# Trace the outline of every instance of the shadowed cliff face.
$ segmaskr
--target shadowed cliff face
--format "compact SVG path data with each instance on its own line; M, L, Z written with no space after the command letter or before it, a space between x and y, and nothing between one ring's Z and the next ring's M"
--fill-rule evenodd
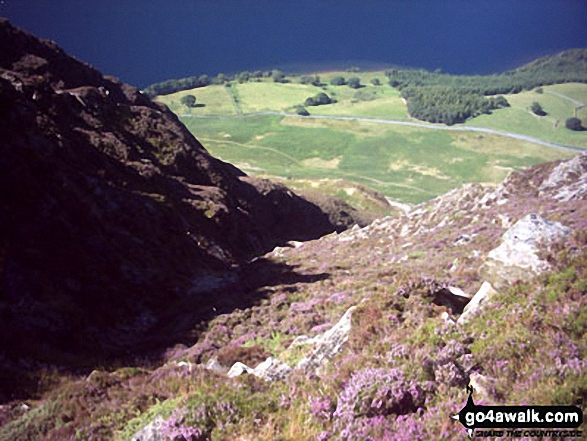
M146 329L162 309L185 294L203 274L221 271L269 250L284 241L314 239L334 230L327 217L318 207L297 196L283 186L245 176L239 169L212 157L165 106L154 103L131 86L122 83L65 54L52 42L42 41L0 20L0 147L0 342L7 353L46 358L56 350L66 352L103 347L102 330L131 323L134 329Z

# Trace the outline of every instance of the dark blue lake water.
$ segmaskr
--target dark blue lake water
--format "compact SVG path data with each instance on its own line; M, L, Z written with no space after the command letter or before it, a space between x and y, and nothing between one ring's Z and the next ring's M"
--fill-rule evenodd
M587 0L473 0L451 1L417 0L394 1L372 0L304 0L292 1L272 0L91 0L0 0L0 15L41 37L53 39L66 50L109 74L141 87L163 80L201 74L275 68L320 70L331 67L347 67L353 64L374 66L397 65L441 69L446 72L487 74L514 68L537 57L576 47L587 47Z

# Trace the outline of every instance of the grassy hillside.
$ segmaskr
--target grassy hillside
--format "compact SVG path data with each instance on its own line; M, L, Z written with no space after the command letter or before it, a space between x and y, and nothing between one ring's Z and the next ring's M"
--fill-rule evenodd
M242 168L245 172L291 181L325 179L337 182L343 180L367 185L396 200L412 203L422 202L467 182L498 182L512 170L546 161L567 157L572 153L524 141L494 135L432 129L435 125L411 119L399 91L386 83L384 72L357 73L332 72L319 74L322 86L300 84L300 77L289 77L289 83L278 83L268 79L255 82L208 86L158 97L175 112L211 153ZM479 127L528 136L546 141L580 147L587 147L587 132L573 132L565 128L565 120L573 115L578 103L587 102L587 84L569 83L543 87L543 93L531 91L505 95L511 106L467 121L464 127ZM372 122L271 115L248 115L266 112L294 113L293 106L303 104L305 99L323 91L337 103L306 107L311 115L374 118L386 120L417 122L429 127L410 127ZM354 89L346 85L332 86L329 81L336 76L360 78L363 87ZM188 93L194 94L200 107L188 108L179 102ZM530 106L537 100L548 114L540 117L530 112ZM582 108L577 115L587 124L587 108ZM333 184L325 187L325 191L340 193ZM379 78L383 84L376 86L371 83L372 78ZM215 118L196 118L199 116L219 116Z
M235 115L236 112L232 97L225 85L211 85L204 88L200 88L192 90L186 90L171 94L158 97L158 101L167 105L173 112L181 114L184 113L191 113L201 115ZM191 94L196 96L196 103L197 107L193 108L189 108L181 104L181 100L184 96Z
M515 94L504 95L512 107L493 112L491 115L483 115L465 122L467 126L485 127L503 131L527 135L552 142L583 147L587 147L587 132L574 132L565 128L565 120L574 116L574 110L577 105L576 101L587 104L587 84L570 83L543 87L543 93L539 94L534 91L528 91ZM530 107L534 101L539 103L548 115L539 117L530 111ZM583 124L587 126L587 114L584 107L578 116L583 119Z
M404 202L415 203L430 199L465 182L498 182L512 170L553 159L569 156L573 153L492 135L446 131L437 131L424 128L393 126L370 122L318 120L301 117L253 116L244 118L217 119L183 118L185 124L213 154L236 165L248 173L292 179L342 179L367 185L390 197Z

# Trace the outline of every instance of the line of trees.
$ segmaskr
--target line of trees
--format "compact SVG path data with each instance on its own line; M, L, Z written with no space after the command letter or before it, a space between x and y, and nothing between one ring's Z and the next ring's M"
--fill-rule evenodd
M414 87L406 88L402 91L402 95L407 101L408 113L413 117L425 121L450 125L463 122L469 118L477 116L481 114L487 114L496 109L509 106L507 100L502 96L487 98L479 94L471 93L463 93L463 91L441 86L425 86L423 87Z
M276 82L284 83L288 82L283 72L279 70L275 70L263 71L257 70L255 71L244 71L239 73L228 75L230 74L219 73L213 77L206 75L195 76L179 79L173 79L153 84L143 89L143 92L152 98L159 95L166 95L180 91L203 87L210 85L219 85L234 81L241 83L261 81L263 79L271 79Z
M403 98L408 101L408 110L411 116L425 121L452 124L461 122L470 117L489 112L493 109L509 105L504 97L484 98L501 94L512 94L546 85L573 82L587 83L587 49L573 49L556 55L539 59L517 69L500 74L481 76L453 75L421 70L403 70L397 69L389 70L385 73L390 85L399 89Z

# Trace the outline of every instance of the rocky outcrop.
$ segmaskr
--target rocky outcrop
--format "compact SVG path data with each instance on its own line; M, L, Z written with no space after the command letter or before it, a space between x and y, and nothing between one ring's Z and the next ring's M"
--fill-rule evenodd
M270 357L253 369L240 362L235 363L231 368L226 375L230 378L232 378L246 373L254 375L266 381L272 381L281 380L290 374L293 370L290 366L276 358Z
M340 320L330 329L312 340L313 347L310 353L301 360L296 366L295 370L302 370L307 373L311 372L315 372L337 353L339 352L343 344L348 340L351 329L351 317L356 305L348 309Z
M165 423L165 419L161 416L157 416L154 420L144 427L131 437L130 441L165 441L166 437L162 428L163 424Z
M587 154L583 153L568 161L564 161L557 165L539 187L540 196L549 196L559 201L567 201L585 198L587 195Z
M146 332L173 302L190 291L195 311L204 290L197 288L208 273L222 271L291 240L312 240L335 230L323 212L282 185L247 176L238 169L211 156L167 108L152 101L137 90L65 54L54 43L40 40L2 20L0 24L0 129L2 133L2 153L0 163L0 345L11 353L25 355L39 345L45 353L91 351L118 351L117 345L133 346L132 335ZM115 330L124 325L124 332L117 336Z
M480 288L477 292L471 299L469 303L465 306L462 313L458 319L456 323L460 325L468 322L482 309L487 305L490 300L497 292L493 288L489 282L483 282Z
M541 250L546 250L551 243L561 239L566 235L570 234L571 230L559 223L546 220L536 214L529 214L519 221L503 235L501 245L489 252L488 257L482 268L482 272L486 275L486 279L490 281L497 289L503 288L517 280L528 280L549 268L549 263L540 258L538 254Z
M349 337L351 329L351 318L356 306L352 306L345 313L338 323L328 330L312 338L305 336L299 336L292 342L289 349L298 346L309 346L308 355L304 356L293 368L277 358L270 357L253 369L242 362L235 362L226 375L231 378L244 374L251 374L268 381L282 380L295 370L307 373L315 373L340 351L342 347ZM222 368L215 359L211 359L203 366L207 369L222 373Z

